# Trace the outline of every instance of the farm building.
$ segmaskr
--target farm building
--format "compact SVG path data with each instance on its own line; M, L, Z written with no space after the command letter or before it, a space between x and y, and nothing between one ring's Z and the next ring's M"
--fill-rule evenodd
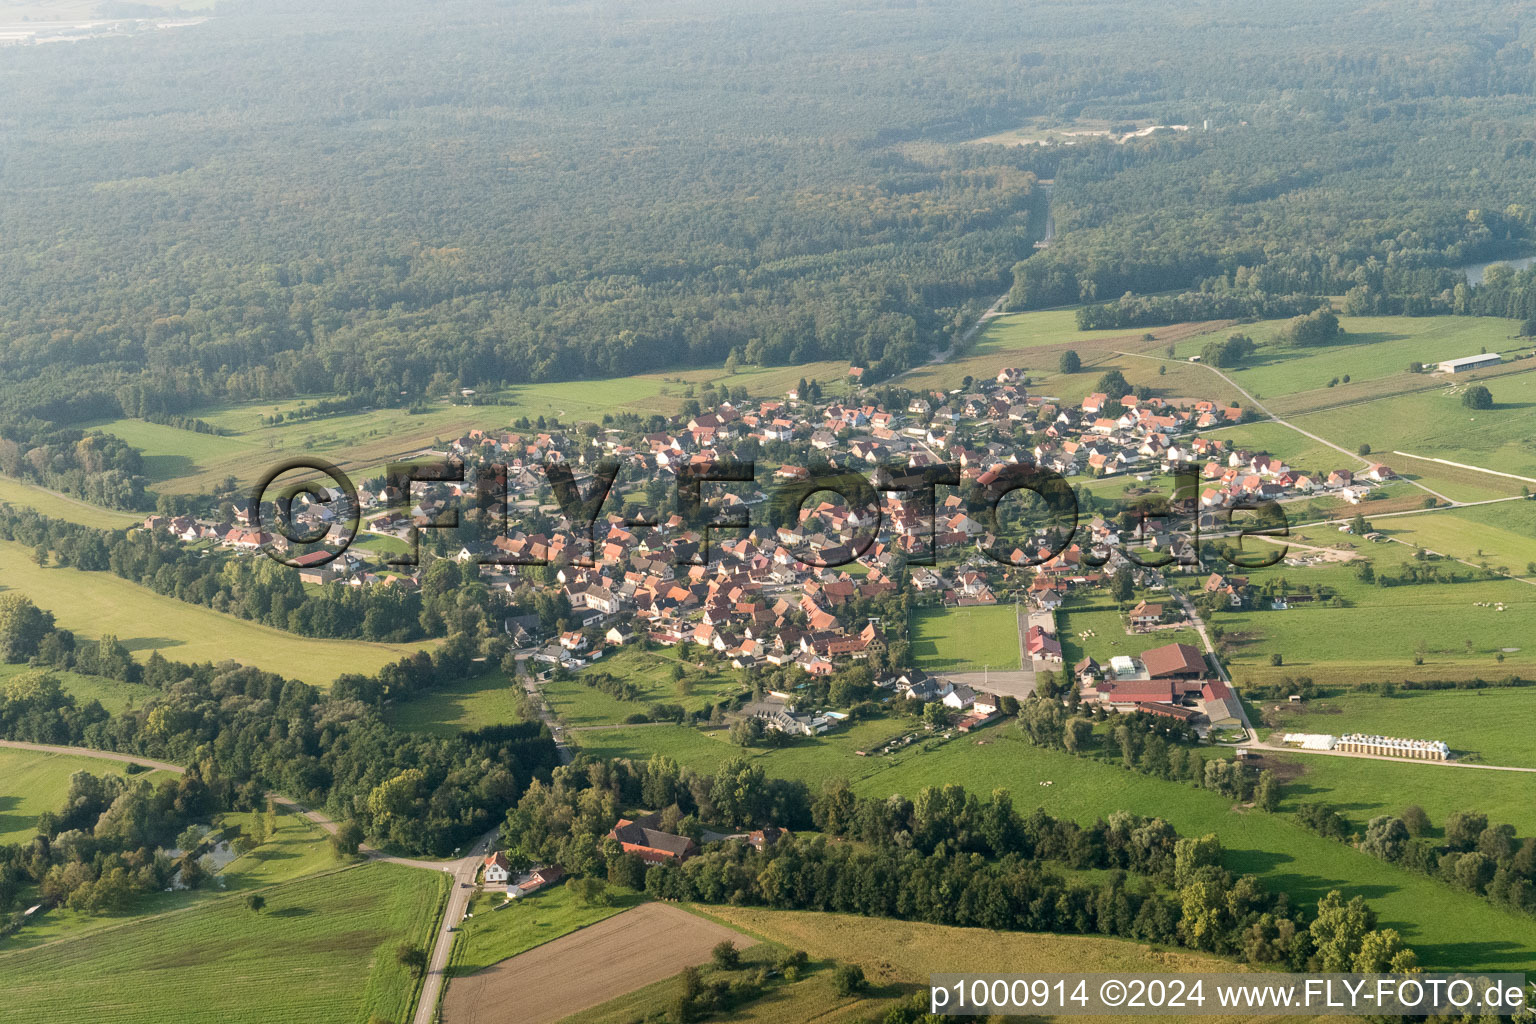
M1189 645L1181 643L1174 643L1143 652L1140 659L1151 679L1196 679L1207 675L1207 665L1201 653Z
M1288 733L1283 736L1283 743L1311 750L1333 750L1338 741L1336 736L1326 734Z
M1437 366L1439 371L1453 374L1464 372L1498 364L1502 361L1500 354L1496 353L1484 353L1478 355L1463 357L1440 362Z
M621 818L608 835L619 842L624 852L635 854L648 863L660 863L668 861L682 861L697 852L697 846L691 838L668 833L659 829L660 813L652 813L633 820Z

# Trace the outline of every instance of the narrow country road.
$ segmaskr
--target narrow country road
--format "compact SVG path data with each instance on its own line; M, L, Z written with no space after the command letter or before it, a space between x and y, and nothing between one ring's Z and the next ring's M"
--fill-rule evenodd
M1257 735L1248 717L1246 709L1215 649L1204 622L1187 596L1181 592L1174 595L1188 617L1200 638L1206 654L1215 666L1222 681L1227 684L1237 701L1237 705L1243 726L1251 742Z
M444 915L437 932L412 1024L433 1024L437 1016L437 1008L447 976L447 969L458 925L463 919L474 890L474 884L482 859L494 844L498 832L493 831L483 836L470 848L469 854L452 865L451 885Z

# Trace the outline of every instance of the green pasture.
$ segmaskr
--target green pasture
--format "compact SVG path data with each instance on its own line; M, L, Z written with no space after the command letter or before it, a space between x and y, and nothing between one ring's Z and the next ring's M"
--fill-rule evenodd
M62 754L0 747L0 845L31 842L39 814L61 810L68 792L70 775L84 770L98 776L127 774L127 765L120 762ZM136 777L157 781L166 775L162 772L143 772Z
M912 614L909 630L912 654L918 666L928 671L943 672L978 671L984 668L1015 670L1020 669L1020 642L1016 607L1010 602L993 605L938 609L930 608L919 609Z
M28 549L14 542L0 542L0 587L20 592L54 614L58 625L89 637L113 634L139 658L156 650L169 659L190 662L233 660L318 685L326 685L343 672L371 672L424 646L306 638L159 594L107 572L86 572L66 567L38 567Z
M410 699L393 703L387 709L384 716L386 722L395 728L432 735L451 736L463 731L519 722L518 703L521 686L501 672L497 671L480 676L456 681L419 694Z
M409 1019L417 983L394 954L402 941L426 948L445 881L441 874L391 865L375 864L267 889L265 911L253 914L238 894L142 922L131 928L107 929L29 950L0 953L0 974L6 978L6 1013L16 1020L88 1020L105 1024L154 1024L207 1018L235 1024L262 1024L274 1020L303 1020L311 1024L355 1024L369 1019L399 1021Z
M1536 719L1536 688L1500 688L1423 691L1400 690L1390 696L1359 692L1311 700L1298 705L1272 702L1263 703L1263 721L1277 733L1291 731L1342 734L1352 732L1420 739L1437 739L1448 743L1455 758L1493 764L1536 768L1536 753L1530 742L1530 723ZM1504 781L1497 773L1453 774L1449 780L1464 792ZM1513 775L1507 778L1528 793L1536 784L1536 776Z

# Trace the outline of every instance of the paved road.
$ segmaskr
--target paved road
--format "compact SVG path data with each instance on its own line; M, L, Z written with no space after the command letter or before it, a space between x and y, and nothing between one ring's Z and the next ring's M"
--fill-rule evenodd
M1210 660L1215 666L1222 681L1226 683L1234 695L1242 722L1251 741L1257 734L1248 718L1246 709L1227 671L1218 656L1205 624L1192 603L1184 593L1176 593L1175 597L1185 612L1198 634Z
M1360 752L1329 750L1315 750L1254 740L1237 746L1241 748L1270 752L1292 753L1387 761L1399 763L1445 767L1527 773L1536 773L1536 768L1483 764L1450 760L1446 761L1421 760Z
M574 751L564 743L564 728L557 718L547 706L537 682L537 676L528 668L527 661L531 654L523 654L516 657L517 672L524 689L543 722L547 725L556 744L562 764L570 764L574 759Z
M413 1019L413 1024L432 1024L436 1019L438 1003L446 978L446 972L454 941L456 928L463 919L473 892L473 885L482 859L490 850L498 833L492 831L479 839L470 849L469 855L451 865L452 881L444 917L439 926ZM444 870L450 870L449 866L439 866Z

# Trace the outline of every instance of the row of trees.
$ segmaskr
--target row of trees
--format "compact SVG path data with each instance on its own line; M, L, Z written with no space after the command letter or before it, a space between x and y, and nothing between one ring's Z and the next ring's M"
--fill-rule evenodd
M1182 839L1166 822L1121 812L1086 827L1038 811L1021 815L1003 789L985 800L954 785L924 788L916 797L860 798L841 780L830 780L814 798L801 783L771 783L743 761L728 763L716 777L688 773L658 755L645 765L593 762L555 770L549 785L535 784L507 819L502 839L519 858L573 857L580 870L665 898L843 912L979 927L1119 935L1237 956L1255 962L1321 970L1407 970L1416 962L1395 931L1375 929L1375 917L1361 899L1329 894L1310 921L1250 876L1234 877L1221 866L1222 851L1215 835ZM722 823L734 828L809 820L818 834L788 835L760 850L739 842L717 844L687 861L647 867L605 836L620 811L638 799L659 807L670 797L704 801L698 811L723 813ZM1111 872L1101 884L1068 883L1051 865ZM743 782L777 792L777 799L751 808L740 804Z

